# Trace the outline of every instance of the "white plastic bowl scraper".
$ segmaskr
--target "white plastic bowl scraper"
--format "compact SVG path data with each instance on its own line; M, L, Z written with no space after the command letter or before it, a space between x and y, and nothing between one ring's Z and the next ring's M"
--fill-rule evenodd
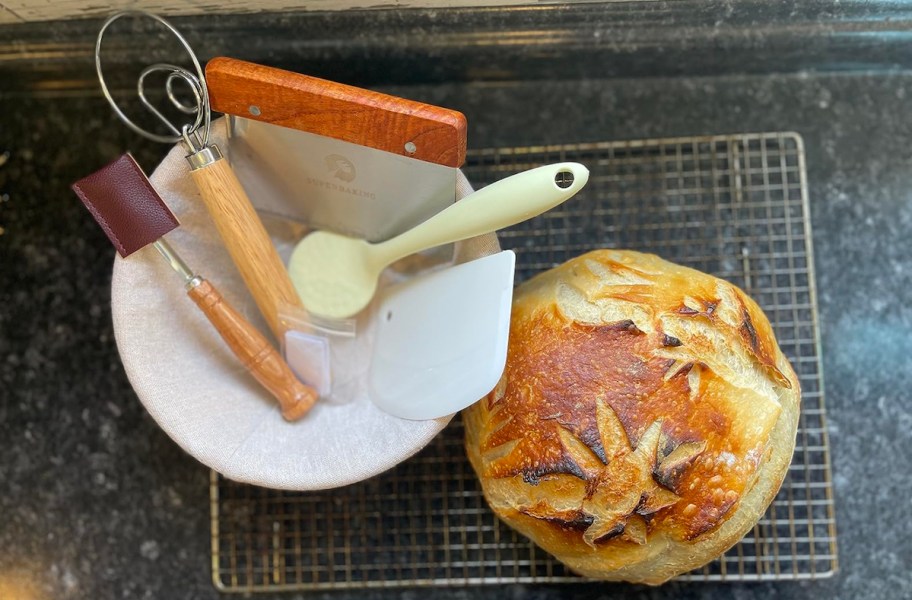
M383 410L395 416L415 420L434 419L455 413L477 401L494 388L502 373L506 362L514 276L515 254L508 250L444 269L385 288L378 295L371 321L375 331L373 354L368 376L368 394L370 399Z

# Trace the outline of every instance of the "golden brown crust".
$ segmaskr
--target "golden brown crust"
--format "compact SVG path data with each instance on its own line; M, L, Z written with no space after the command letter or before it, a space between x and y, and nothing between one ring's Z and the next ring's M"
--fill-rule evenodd
M467 450L490 505L506 521L578 572L595 577L657 583L711 560L741 538L765 510L785 476L794 445L799 399L798 380L776 343L770 324L758 306L739 289L714 277L641 253L604 250L589 253L533 278L515 291L507 367L497 389L465 412Z

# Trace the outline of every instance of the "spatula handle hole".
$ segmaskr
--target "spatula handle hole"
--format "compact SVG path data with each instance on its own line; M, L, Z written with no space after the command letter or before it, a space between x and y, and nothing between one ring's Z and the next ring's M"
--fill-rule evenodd
M562 189L566 189L572 186L574 181L574 176L572 172L567 170L561 170L556 174L554 179L555 183L558 187Z

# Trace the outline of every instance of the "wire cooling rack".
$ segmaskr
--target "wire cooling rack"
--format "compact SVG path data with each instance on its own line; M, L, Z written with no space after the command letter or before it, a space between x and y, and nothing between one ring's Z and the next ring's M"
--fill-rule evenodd
M833 574L837 567L835 521L821 372L810 226L802 139L794 133L760 134L478 150L470 153L465 173L477 187L537 165L566 160L582 162L592 171L587 188L565 205L501 233L502 247L516 250L518 282L593 248L610 247L644 250L721 277L739 285L759 302L770 318L782 348L801 378L802 408L795 455L785 483L764 517L735 547L706 567L683 575L682 579L739 581L820 578ZM215 585L224 591L310 590L507 583L567 583L584 581L496 519L487 507L462 447L463 426L458 417L420 454L379 477L336 490L302 493L270 490L232 482L211 474L212 566Z

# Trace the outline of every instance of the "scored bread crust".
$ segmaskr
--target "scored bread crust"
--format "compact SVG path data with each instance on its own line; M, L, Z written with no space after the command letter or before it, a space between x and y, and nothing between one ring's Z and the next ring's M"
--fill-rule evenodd
M797 377L776 343L772 328L759 306L738 288L718 278L636 251L596 250L526 281L514 294L507 365L499 384L488 396L464 411L467 453L491 508L505 521L578 573L593 578L657 584L711 561L741 539L768 507L786 476L794 448L801 397Z

